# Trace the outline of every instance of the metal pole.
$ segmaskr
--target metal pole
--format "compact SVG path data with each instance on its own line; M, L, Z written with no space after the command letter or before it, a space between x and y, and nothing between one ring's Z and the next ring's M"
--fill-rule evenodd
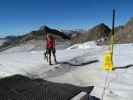
M114 28L115 22L115 9L113 9L113 17L112 24L112 28L111 41L111 45L112 49L111 47L112 57L112 64L113 62L113 54L114 42L114 38L115 32Z

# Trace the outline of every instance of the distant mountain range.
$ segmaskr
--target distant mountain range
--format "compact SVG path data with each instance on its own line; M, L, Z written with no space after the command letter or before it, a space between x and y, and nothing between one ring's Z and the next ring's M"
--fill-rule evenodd
M33 31L21 36L8 36L4 39L8 40L1 46L1 48L6 47L12 45L16 45L28 43L30 41L35 40L33 41L40 40L45 40L45 31L46 31L50 34L51 34L55 37L56 41L64 43L63 42L69 41L72 44L81 42L90 41L92 40L96 41L100 39L107 39L107 42L110 38L111 34L111 28L109 28L106 24L102 23L101 23L97 25L87 30L87 31L79 29L80 30L59 30L51 28L47 26L41 26L40 29L36 30ZM122 43L133 42L133 18L132 18L124 25L123 25L115 27L115 34L116 32L115 38L115 42Z

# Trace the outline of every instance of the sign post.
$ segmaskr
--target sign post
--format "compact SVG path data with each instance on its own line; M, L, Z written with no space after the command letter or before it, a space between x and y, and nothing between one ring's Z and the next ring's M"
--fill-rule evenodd
M110 71L108 72L112 71L113 65L113 54L114 42L114 38L115 30L114 32L115 18L115 11L113 8L113 14L112 27L111 40L111 42L109 43L111 43L109 47L109 51L104 54L103 65L103 69L106 71Z

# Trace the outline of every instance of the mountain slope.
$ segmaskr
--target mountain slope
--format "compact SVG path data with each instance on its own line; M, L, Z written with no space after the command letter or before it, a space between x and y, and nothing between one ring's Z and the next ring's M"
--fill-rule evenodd
M111 30L108 26L103 23L97 25L85 32L77 34L76 38L75 36L73 40L76 40L74 41L79 40L82 42L94 40L98 40L99 39L108 37L110 34Z
M118 32L116 32L117 41L120 43L126 43L133 42L133 18L132 18L121 28L120 28Z

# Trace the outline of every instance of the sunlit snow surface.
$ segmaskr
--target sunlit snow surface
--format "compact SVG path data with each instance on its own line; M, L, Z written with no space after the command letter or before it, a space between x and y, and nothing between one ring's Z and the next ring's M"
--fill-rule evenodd
M132 67L133 61L133 44L118 44L114 46L114 58L113 62L115 67L126 67L122 69L121 68L117 68L112 72L108 73L102 70L103 54L107 51L107 47L105 46L96 46L94 42L87 42L83 44L77 44L67 48L68 49L61 50L57 50L57 59L59 62L63 62L74 63L74 64L95 60L99 60L99 62L94 63L82 66L72 66L68 64L60 64L49 66L46 60L44 60L43 51L41 50L34 50L32 44L31 46L27 45L19 47L15 47L0 53L0 77L4 77L9 76L15 74L19 74L26 75L30 77L41 78L56 82L67 83L75 84L76 85L85 86L94 85L95 87L91 94L100 98L102 98L103 92L104 92L105 92L103 97L104 100L132 100L133 96L133 65ZM107 81L107 84L105 85L105 81ZM106 91L102 91L104 90L104 86Z

